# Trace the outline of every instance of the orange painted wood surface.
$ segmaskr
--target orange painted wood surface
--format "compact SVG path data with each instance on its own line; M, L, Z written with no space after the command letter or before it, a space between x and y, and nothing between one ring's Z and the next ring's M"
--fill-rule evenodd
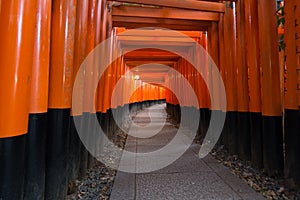
M90 62L90 64L86 65L85 70L84 79L84 83L83 104L83 112L95 112L90 102L91 102L94 95L92 89L92 85L95 78L94 76L97 74L96 69L97 71L96 63ZM86 46L85 50L86 52L86 56L93 51L95 47L96 31L96 20L97 2L100 2L96 0L89 0L87 27ZM91 59L90 57L91 60L95 60L94 55Z
M202 20L207 21L218 21L219 19L219 14L217 13L212 12L208 12L189 10L185 10L173 8L151 8L141 7L137 8L132 6L119 6L117 7L113 7L112 10L112 16L124 16L131 17L129 16L140 17L156 18L173 19L184 19L202 21Z
M258 9L256 0L245 0L244 5L245 3L245 39L246 61L246 65L248 69L248 77L249 99L249 112L261 112L261 83L260 79L259 48L259 44L258 21Z
M227 110L230 111L237 111L237 94L236 79L235 74L236 67L234 64L235 55L236 39L236 35L235 31L236 23L234 16L235 12L235 8L234 3L230 2L226 2L226 11L224 17L224 30L224 45L226 49L225 53L224 72L225 78L224 78L227 97Z
M263 116L282 116L280 86L280 80L278 47L277 23L276 14L276 1L271 2L266 0L258 0L258 6L259 38L264 38L259 40L260 54L261 77L262 111Z
M295 11L294 7L296 1L291 0L285 2L285 27L284 25L285 33L284 38L286 47L285 48L286 70L285 88L284 101L284 107L287 109L294 109L298 110L298 87L297 60L296 35L295 18Z
M296 25L296 31L298 38L297 36L296 43L297 60L298 79L298 88L297 86L298 92L298 107L300 107L300 1L295 1L296 5L295 10L295 19L298 25L297 27Z
M224 5L220 3L210 2L203 1L185 0L165 0L161 1L155 0L114 0L116 2L122 2L131 3L148 5L155 6L161 6L175 8L179 8L195 10L207 11L216 12L224 12L225 10ZM113 1L112 0L108 0L111 1Z
M72 109L71 111L71 115L74 116L79 116L82 114L84 107L83 101L84 81L84 74L82 73L78 73L82 63L86 57L87 53L87 46L86 42L88 33L88 20L89 0L80 0L82 1L78 1L77 10L76 20L75 31L74 55L74 60L73 79L72 87L76 78L77 78L80 89L78 90L72 90L72 94L74 98L79 99L80 105L78 105L78 108L76 113L74 113Z
M248 69L246 65L246 55L245 26L245 5L244 1L240 1L236 3L236 16L237 20L236 27L237 28L236 32L237 36L236 49L235 64L237 68L236 72L237 86L237 95L238 111L241 112L248 112L249 110L249 100L248 79Z
M12 1L1 1L0 12L0 37L0 83L1 87L0 92L0 138L4 138L21 135L27 133L28 124L29 102L30 104L31 75L33 59L34 40L36 19L37 1L10 0Z
M51 15L51 0L40 0L37 4L36 12L37 16L35 28L34 50L33 57L32 72L31 83L30 100L30 104L29 113L46 113L48 108L48 100L49 78L50 51Z
M72 93L73 81L73 71L74 47L75 35L76 9L77 5L75 0L70 1L58 0L54 0L52 3L51 35L50 67L49 76L49 94L48 107L55 109L62 109L71 108L71 97Z

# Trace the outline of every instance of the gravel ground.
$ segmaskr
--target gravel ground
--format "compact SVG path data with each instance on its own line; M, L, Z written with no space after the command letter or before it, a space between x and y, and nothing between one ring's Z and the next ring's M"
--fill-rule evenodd
M116 171L98 162L94 168L89 170L86 176L83 180L77 182L78 185L77 192L73 194L67 196L67 200L75 200L79 199L86 200L96 199L100 200L109 199L110 194L111 192Z
M252 162L239 160L236 155L229 155L228 151L221 146L214 149L210 154L215 158L221 163L227 167L231 169L232 172L240 178L246 181L255 191L259 192L263 195L268 199L300 199L300 193L290 190L285 187L284 180L282 177L271 178L264 174L262 170L256 168L251 165Z
M116 172L117 171L110 167L105 165L98 161L94 161L96 162L93 168L89 169L84 179L79 181L79 180L76 181L77 191L67 196L66 200L104 200L109 199L112 189ZM123 148L125 144L127 135L120 131L116 132L114 141L118 146ZM111 155L111 157L107 157L108 162L118 162L119 156L121 155Z
M114 169L95 160L95 164L93 168L88 170L87 174L83 180L76 180L75 192L67 196L66 200L106 200L110 198L110 196L117 171ZM107 145L104 144L104 154L109 156L105 156L105 161L113 164L118 163L120 158L121 158L122 152L115 152L111 153L111 148ZM123 150L126 142L127 134L123 132L120 129L115 132L112 142ZM125 131L129 128L130 124L128 120L123 120L123 127ZM131 112L131 118L133 119L138 112Z

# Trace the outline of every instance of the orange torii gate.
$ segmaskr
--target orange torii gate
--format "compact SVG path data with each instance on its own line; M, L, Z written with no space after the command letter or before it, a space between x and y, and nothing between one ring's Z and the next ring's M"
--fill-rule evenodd
M186 32L206 49L218 66L226 88L227 102L227 117L221 141L230 152L245 160L251 160L254 165L264 169L269 175L284 174L291 185L300 186L299 134L300 78L299 72L300 64L300 6L299 0L286 0L284 36L286 46L284 67L279 65L278 48L278 36L276 22L276 2L267 0L253 0L216 2L189 0L114 0L85 0L79 1L51 0L37 0L27 1L13 0L0 3L0 94L0 197L12 199L34 198L57 199L65 197L68 184L83 176L92 160L79 138L73 119L89 119L90 115L97 113L100 123L107 134L112 136L117 127L112 117L112 110L117 109L122 115L122 107L127 104L136 109L141 109L144 101L156 101L166 98L171 112L179 119L180 115L177 96L157 85L143 84L147 90L137 90L129 102L118 100L117 106L111 105L111 93L118 80L135 66L151 62L165 64L177 70L187 78L197 93L200 102L198 108L189 108L188 104L183 105L188 109L198 109L201 116L199 135L205 134L209 121L211 109L209 95L203 80L183 58L153 50L131 52L113 62L101 78L99 82L94 105L89 105L87 99L83 100L80 112L74 113L71 108L74 80L82 62L89 52L106 39L123 31L115 27L129 28L158 27L191 32ZM99 72L96 66L92 75L87 73L81 86L85 89L83 93L74 93L77 99L94 98L88 86L97 81ZM123 36L118 40L113 40L110 55L116 54L122 50L118 43L133 44L137 38ZM151 42L153 38L140 34L141 42ZM130 78L124 88L134 87L134 77ZM163 80L179 78L164 74ZM167 39L177 45L185 41ZM149 77L141 74L139 78L149 81ZM285 76L284 88L280 87L283 76ZM162 30L157 30L156 35L161 38ZM34 185L38 185L38 190L33 191ZM136 85L142 86L141 79ZM214 95L218 96L218 91L214 91Z

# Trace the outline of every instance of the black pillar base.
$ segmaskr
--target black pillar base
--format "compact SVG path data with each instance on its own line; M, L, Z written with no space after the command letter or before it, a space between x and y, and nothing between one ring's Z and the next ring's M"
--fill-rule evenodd
M221 138L221 142L224 146L226 150L227 149L228 151L229 147L228 134L229 134L228 132L229 126L227 113L226 112L226 116L223 129L221 135L220 140Z
M210 120L211 111L207 108L201 108L200 111L200 130L202 131L200 131L203 136L205 137L207 131L209 126Z
M264 169L266 173L270 176L275 176L282 175L283 173L283 167L284 163L283 154L283 148L282 121L282 117L280 116L264 116L262 117L263 125L263 157Z
M29 124L28 133L26 136L26 171L25 182L24 199L32 200L33 199L44 199L45 181L46 154L46 147L47 125L47 113L40 114L29 114Z
M251 160L251 141L250 134L249 113L247 112L238 112L238 155L240 159L245 160Z
M168 103L166 103L166 111L169 115L170 112L170 108L172 106Z
M181 108L179 104L175 105L175 109L174 107L175 111L174 114L176 121L176 123L180 123L181 119ZM187 109L187 107L182 107L183 109Z
M228 111L226 117L227 115L227 119L225 123L229 123L226 126L227 130L226 131L228 135L227 139L228 145L228 149L230 154L237 155L238 153L238 140L237 123L238 113L234 111Z
M299 111L297 110L290 110L286 109L285 112L285 172L285 177L288 184L291 188L296 189L300 189L300 135L300 120Z
M98 137L95 136L97 135L96 126L100 126L97 120L95 121L93 120L95 116L97 119L97 114L95 113L89 113L88 133L89 133L88 138L88 143L89 147L93 147L89 149L91 150L92 148L93 150L92 152L88 152L88 158L87 165L88 169L90 169L94 167L96 162L96 160L93 155L96 155L96 150L95 152L97 142L94 140Z
M68 178L69 188L70 192L72 192L75 182L78 178L80 162L80 147L81 143L74 121L76 117L76 121L80 121L81 120L81 116L71 116L70 119L70 126L69 133L70 131L69 140L68 159ZM81 127L76 127L79 128Z
M81 180L82 179L85 177L87 171L88 153L88 152L83 143L80 140L80 162L78 178ZM81 117L82 117L81 126L81 131L87 130L87 126L89 119L89 113L84 112ZM86 137L88 137L87 135Z
M113 139L113 123L112 114L112 110L110 109L108 109L106 115L107 119L106 117L107 129L108 138L111 139L109 140Z
M107 111L106 113L101 113L100 126L101 126L104 133L108 136L108 129L109 119Z
M118 117L116 116L114 116L113 113L118 114L118 110L119 112L118 108L112 108L110 114L110 128L111 126L110 130L112 134L113 138L114 137L115 131L116 131L118 127L115 120L115 117Z
M48 109L48 131L47 138L46 161L46 176L45 195L45 199L53 200L64 199L67 193L67 157L68 145L69 137L70 109Z
M251 160L252 164L258 168L263 168L263 142L262 123L262 114L257 112L250 112L250 127L251 151Z
M25 153L26 135L22 135L20 136L12 137L8 138L4 138L0 139L0 199L6 200L17 199L23 199L24 184L25 172Z

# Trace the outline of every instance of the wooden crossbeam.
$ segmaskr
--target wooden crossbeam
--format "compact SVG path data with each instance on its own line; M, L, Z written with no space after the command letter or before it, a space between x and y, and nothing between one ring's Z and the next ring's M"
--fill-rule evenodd
M121 48L124 52L125 55L126 53L125 59L128 59L133 58L133 59L135 58L131 56L127 56L127 55L133 53L131 52L137 51L146 50L150 48L145 48L145 42L140 42L142 43L136 42L132 42L130 43L121 43ZM178 43L179 44L173 43L169 44L168 48L170 52L182 52L184 54L192 48L194 48L194 45L191 45L191 43L186 44L182 44ZM161 48L162 46L164 50L167 45L165 44L154 44L153 41L152 42L149 46L150 47L158 50L162 50ZM149 52L149 51L144 54L145 59L149 59L153 54L153 52ZM173 53L172 54L174 55L169 57L170 60L172 58L172 60L178 61L178 55ZM162 57L165 55L163 54L160 55L155 52L155 57ZM140 49L138 48L143 47ZM138 58L141 59L141 57Z
M107 0L109 1L122 2L127 3L131 3L147 5L160 6L166 7L177 8L193 10L204 11L217 12L221 12L221 13L225 12L225 8L224 4L215 2L198 1L192 0Z
M146 54L154 57L159 56L172 56L177 55L171 52L158 49L148 48L146 49L141 49L128 52L125 53L125 57L131 57L129 56L134 57L141 55L145 55ZM129 49L124 49L125 51Z
M144 23L159 24L177 25L196 26L210 26L211 24L211 22L203 21L198 21L182 19L170 19L152 18L144 17L118 16L113 16L112 19L113 22L117 22L136 23Z
M178 38L179 39L183 39L183 41L193 41L189 38L196 38L200 37L200 32L198 31L182 31L178 32L170 30L162 30L158 29L154 30L144 30L138 29L136 30L130 30L126 32L121 32L118 36L119 39L128 37L132 37L133 39L141 37L152 37L150 38L156 37L157 39L161 39L165 40Z
M142 50L137 50L125 53L125 59L129 59L130 58L135 59L135 58L137 59L144 56L154 58L166 58L164 57L171 58L178 58L179 56L171 52L163 51L156 49L140 49Z
M116 16L127 17L139 17L150 18L171 19L191 20L200 21L219 21L219 13L190 10L186 10L173 8L151 8L143 7L123 6L119 6L117 7L113 7L112 10L112 17Z
M133 46L145 45L158 46L158 47L163 45L164 46L173 46L178 48L180 47L184 47L184 48L192 46L196 43L195 42L189 38L183 37L166 37L146 36L126 36L119 35L121 36L117 36L117 38L120 43L122 47Z
M175 61L169 60L168 61L166 57L166 60L160 60L153 58L149 59L148 57L148 60L132 60L126 61L126 64L130 66L138 66L144 64L149 64L154 63L158 64L157 63L170 66L175 63L177 62ZM153 72L151 73L155 72L159 73L167 71L165 70L167 69L151 68L146 68L148 69L143 69L138 71L149 72Z
M147 55L141 55L138 57L127 57L125 56L124 60L127 62L131 63L136 62L144 62L148 63L153 61L158 62L177 62L180 57L178 56L165 56L155 57L151 57ZM150 58L152 59L149 59Z
M118 36L118 40L121 41L129 41L146 42L157 42L159 44L161 42L181 42L190 43L194 43L194 41L190 40L191 39L185 38L168 37L160 38L156 37L152 37L134 36L135 37L129 36Z
M195 31L195 30L202 31L207 31L208 29L208 27L202 26L190 26L180 25L160 24L162 25L147 23L132 23L120 22L116 22L118 23L113 23L113 26L116 27L123 27L129 29L141 28L148 27L153 27L164 28L174 30L178 30L178 31L182 30L186 30Z
M152 27L165 28L175 30L188 30L207 31L210 26L211 26L211 22L205 21L184 20L176 19L169 19L153 18L135 17L113 16L112 18L112 22L114 27L123 27L128 29L139 28L148 27Z

